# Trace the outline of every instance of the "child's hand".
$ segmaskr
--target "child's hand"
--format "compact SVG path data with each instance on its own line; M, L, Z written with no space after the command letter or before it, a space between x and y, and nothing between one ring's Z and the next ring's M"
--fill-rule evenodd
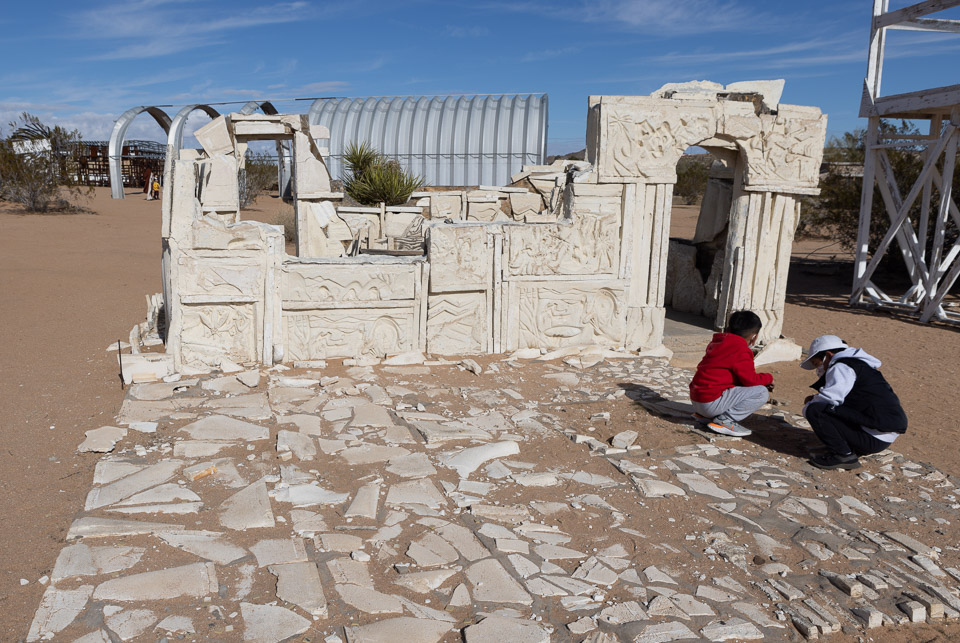
M814 396L815 395L808 395L804 400L804 404L808 404L809 403L813 400Z
M771 392L773 392L775 385L772 381L770 384L766 385L767 390Z

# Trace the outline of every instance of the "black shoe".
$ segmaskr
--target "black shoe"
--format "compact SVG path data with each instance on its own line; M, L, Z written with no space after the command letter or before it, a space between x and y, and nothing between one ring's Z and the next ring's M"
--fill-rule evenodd
M849 470L856 469L861 467L858 457L853 453L846 455L839 455L834 453L830 453L825 455L814 456L808 462L817 468L829 470L840 469Z

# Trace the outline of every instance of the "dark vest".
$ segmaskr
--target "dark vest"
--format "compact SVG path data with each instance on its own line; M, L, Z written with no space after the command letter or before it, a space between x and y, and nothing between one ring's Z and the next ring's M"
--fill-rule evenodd
M905 413L897 396L880 372L859 359L853 358L843 358L835 361L849 367L854 371L856 378L853 387L840 405L832 408L829 412L846 421L866 426L880 432L894 432L902 434L906 432L908 422ZM811 387L818 391L825 385L825 376L820 379Z

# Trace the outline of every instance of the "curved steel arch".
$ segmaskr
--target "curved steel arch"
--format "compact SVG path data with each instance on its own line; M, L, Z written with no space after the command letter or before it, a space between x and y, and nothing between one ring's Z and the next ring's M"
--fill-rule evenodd
M330 156L328 166L333 177L343 178L342 154L349 143L365 141L388 156L403 160L408 170L425 177L427 183L437 185L506 184L523 165L544 163L546 153L547 115L548 105L546 95L532 95L363 98L317 99L308 110L309 123L325 125L330 131Z
M131 123L140 114L147 111L163 129L165 133L169 133L171 125L171 120L168 114L158 107L152 106L139 106L127 110L117 119L110 138L108 150L109 158L111 191L113 199L124 199L124 189L122 179L122 149L126 131Z

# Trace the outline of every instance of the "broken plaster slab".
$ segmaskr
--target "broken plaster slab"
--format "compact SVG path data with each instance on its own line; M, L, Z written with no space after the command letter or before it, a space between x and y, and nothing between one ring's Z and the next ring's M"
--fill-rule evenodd
M141 573L108 580L98 586L92 596L97 600L135 601L164 600L182 597L190 597L199 598L217 592L219 587L214 563L207 562Z
M117 443L126 436L127 430L122 428L110 426L103 427L85 432L85 440L79 445L77 450L81 453L90 452L106 453L112 451Z

